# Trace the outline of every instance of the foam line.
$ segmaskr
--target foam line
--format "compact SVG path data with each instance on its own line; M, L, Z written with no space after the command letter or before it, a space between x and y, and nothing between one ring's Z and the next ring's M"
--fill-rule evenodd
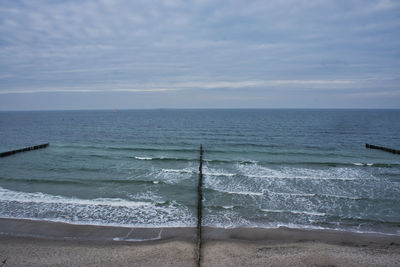
M147 206L152 204L148 202L132 201L126 200L119 198L106 198L86 199L72 198L55 195L52 195L39 192L32 193L24 192L19 192L5 189L0 186L0 201L14 201L22 203L31 203L64 204L91 205L104 205L116 207L134 207Z
M287 213L298 214L302 214L314 216L326 216L326 214L325 213L311 212L305 211L287 210L275 210L265 209L261 209L262 211L270 213Z

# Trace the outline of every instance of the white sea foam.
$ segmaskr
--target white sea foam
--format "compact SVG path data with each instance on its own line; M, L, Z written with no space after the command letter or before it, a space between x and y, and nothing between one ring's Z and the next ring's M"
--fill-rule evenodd
M186 168L184 169L162 169L162 172L167 173L193 173L194 171L194 169Z
M113 238L113 241L123 241L127 242L125 241L132 242L141 242L150 241L159 240L162 238L160 237L148 238L144 239L136 238L124 238L117 237Z
M264 194L260 190L257 184L253 183L244 183L239 179L235 177L234 178L235 174L227 173L222 170L218 169L210 168L205 165L204 172L205 174L204 179L204 183L205 187L221 192L231 194L242 195L257 196L261 196Z
M217 188L213 188L213 190L224 193L231 194L243 195L256 196L262 196L263 194L262 192L258 192L242 191L230 191Z
M136 159L141 160L151 160L154 158L148 157L143 157L135 156Z
M231 173L227 172L223 169L221 169L211 168L206 165L204 166L203 167L203 175L207 178L213 179L216 177L233 177L237 174L234 173Z
M194 225L195 219L188 208L174 201L165 202L155 201L150 202L126 200L118 198L107 198L85 199L67 197L47 194L39 192L32 193L15 191L6 189L0 187L0 203L1 217L12 218L21 218L38 219L71 223L86 224L113 225L130 225L143 227L170 226L185 226Z
M360 166L372 166L375 164L371 163L353 163L353 165Z
M148 202L133 201L117 198L103 198L87 199L73 198L55 195L46 194L41 192L33 192L33 193L8 190L0 187L0 201L15 201L23 203L36 203L59 204L66 204L89 205L105 205L115 207L133 207L148 206L152 204Z
M270 194L283 195L291 196L302 197L312 197L316 196L316 194L312 194L300 193L293 193L277 192L269 192Z
M115 241L122 241L137 242L152 241L156 240L160 240L162 235L163 229L160 229L158 235L156 237L148 238L129 238L129 236L135 228L131 228L133 229L124 237L116 237L112 239Z
M321 194L319 195L328 197L337 198L349 199L354 200L359 200L362 198L358 197L348 196L342 195L326 194Z
M262 179L303 179L326 180L341 180L345 181L352 180L365 179L372 178L370 174L355 169L349 168L335 168L321 169L299 168L286 167L277 169L273 169L255 164L245 165L237 164L236 167L239 174L245 177L251 178Z
M182 182L182 180L191 179L194 172L195 172L195 168L187 167L188 168L178 169L162 169L154 170L151 175L153 176L155 180L169 184L176 184Z
M256 178L275 179L301 179L320 180L340 180L345 181L356 180L359 178L345 177L319 177L301 176L292 176L280 177L272 176L254 175L246 175L247 177L252 178Z
M221 176L232 177L236 175L232 173L218 172L204 172L202 173L206 176Z
M272 213L284 213L301 214L313 216L326 216L326 214L325 213L313 212L304 211L290 210L277 210L265 209L261 209L262 211Z
M212 214L206 214L208 215L203 217L203 225L206 226L225 228L232 228L236 227L249 226L253 224L248 220L244 218L237 212L232 209L224 209Z
M147 191L146 191L134 194L129 194L127 195L129 199L138 200L149 202L154 202L158 203L163 201L161 196L150 190L149 190Z
M233 194L246 195L250 195L261 196L264 194L261 192L251 192L235 191L223 191L229 194Z

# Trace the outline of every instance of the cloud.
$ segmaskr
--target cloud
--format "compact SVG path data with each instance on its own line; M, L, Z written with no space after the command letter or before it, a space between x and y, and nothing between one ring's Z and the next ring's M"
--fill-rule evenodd
M351 89L358 89L363 88L364 90L374 88L379 84L388 82L381 79L370 79L364 80L278 80L272 80L232 81L213 81L207 82L203 81L191 82L185 82L181 83L177 82L161 83L128 84L119 83L107 85L103 84L84 86L73 86L67 87L63 86L55 87L46 87L25 89L13 90L6 90L0 91L0 94L25 93L44 93L69 92L73 93L80 92L88 93L107 92L163 92L174 91L207 90L211 91L224 88L229 95L229 90L240 89L244 91L249 90L264 90L268 91L273 90L290 91L295 90L299 91L322 90L341 91Z
M160 93L169 91L200 90L224 90L228 94L234 89L249 92L256 89L269 90L280 89L283 96L292 90L351 91L357 94L359 90L399 90L400 55L398 51L400 40L399 17L400 7L397 1L382 0L378 1L312 1L300 0L278 1L228 1L224 2L199 0L191 1L131 1L123 0L19 1L7 1L0 2L0 94L43 92L114 92L119 91Z

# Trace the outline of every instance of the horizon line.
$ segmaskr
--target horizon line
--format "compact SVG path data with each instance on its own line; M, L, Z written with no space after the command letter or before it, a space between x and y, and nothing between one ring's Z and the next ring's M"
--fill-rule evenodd
M0 110L0 112L33 112L56 111L113 111L111 112L118 111L145 111L168 110L400 110L400 108L379 108L381 107L375 108L349 107L338 107L334 108L330 107L314 107L310 108L300 107L284 107L264 108L266 107L258 108L252 108L248 107L234 108L216 107L208 108L165 108L162 107L158 108L104 108L82 109L34 109L28 110L30 109L24 110L13 109L7 110Z

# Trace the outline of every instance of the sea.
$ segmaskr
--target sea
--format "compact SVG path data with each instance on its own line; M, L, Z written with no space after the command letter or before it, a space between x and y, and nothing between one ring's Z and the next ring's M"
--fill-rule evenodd
M321 229L400 235L400 155L364 147L366 143L400 150L400 110L258 109L160 109L154 110L40 111L0 112L0 152L46 143L50 143L49 147L0 158L0 217L52 221L79 224L139 227L195 227L197 220L197 189L199 174L199 147L203 145L203 225L222 228L247 227L275 228L283 226L294 228Z

